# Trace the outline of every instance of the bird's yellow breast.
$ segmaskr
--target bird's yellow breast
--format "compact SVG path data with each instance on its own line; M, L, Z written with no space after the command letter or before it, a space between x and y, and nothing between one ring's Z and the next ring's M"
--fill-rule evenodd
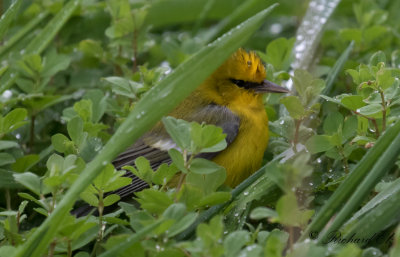
M265 150L268 143L268 119L262 101L261 96L257 96L245 94L240 94L233 100L227 106L231 111L240 117L240 125L238 135L229 147L216 156L213 161L226 168L227 176L225 183L233 188L258 169L260 168Z

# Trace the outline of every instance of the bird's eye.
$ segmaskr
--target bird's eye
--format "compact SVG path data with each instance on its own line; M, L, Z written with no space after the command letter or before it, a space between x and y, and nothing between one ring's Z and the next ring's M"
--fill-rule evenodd
M242 80L231 79L231 82L237 85L238 87L248 89L252 87L253 85L253 83Z

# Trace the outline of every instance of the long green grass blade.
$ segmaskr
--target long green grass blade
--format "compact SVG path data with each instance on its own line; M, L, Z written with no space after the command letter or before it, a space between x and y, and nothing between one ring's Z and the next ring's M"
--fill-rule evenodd
M205 42L208 42L227 30L227 29L240 22L239 20L243 17L246 12L254 7L259 1L260 0L247 0L249 1L245 1L228 16L221 21L214 27L209 30L205 35Z
M37 53L41 53L48 45L67 21L79 5L82 0L70 0L62 9L57 15L52 18L44 28L26 48L25 51L28 54Z
M364 215L352 225L350 230L343 234L343 238L349 237L354 234L356 238L371 238L375 234L377 234L382 231L397 223L400 219L399 212L400 214L400 204L398 204L400 200L400 178L390 186L390 189L377 195L372 201L376 202L375 198L380 198L379 204L368 210L370 211Z
M10 6L5 13L1 16L0 21L0 39L3 39L3 37L8 28L9 25L12 21L16 15L22 2L22 0L15 0Z
M19 250L15 256L34 257L41 256L46 250L57 231L57 228L71 208L81 192L90 184L104 166L111 161L150 128L159 121L161 117L169 112L185 98L217 68L238 48L247 41L252 34L259 28L264 21L267 15L277 5L274 5L269 8L265 9L210 44L183 63L167 77L150 90L136 105L134 109L128 116L108 142L95 158L86 167L80 176L67 192L55 210L33 234ZM158 109L153 107L158 105Z
M353 40L341 55L334 65L330 72L329 73L326 80L326 85L321 94L324 95L329 95L330 92L332 87L333 83L341 70L343 69L344 65L348 59L354 47L354 42Z
M381 136L373 147L364 155L362 159L341 184L319 211L311 223L306 229L300 239L301 240L305 240L308 236L310 232L320 232L330 219L343 205L353 193L355 189L360 184L370 171L370 170L391 144L396 137L400 132L400 122L397 122L392 126Z
M324 242L330 234L334 231L338 230L346 221L350 216L359 206L362 202L368 195L373 188L394 164L396 160L400 153L400 135L398 132L396 137L382 154L368 174L362 182L356 189L356 190L347 202L341 209L335 218L333 222L329 227L319 238L319 242ZM396 125L400 124L398 121ZM385 132L389 134L389 131Z
M10 38L1 46L0 51L0 57L2 56L20 40L30 32L32 32L35 27L48 16L49 12L45 11L41 13L40 13L37 17L33 19L21 29Z
M382 191L377 195L361 208L358 212L354 214L350 220L346 223L351 223L355 220L358 219L366 213L370 211L387 199L393 195L395 195L400 188L400 178L398 178L390 185Z

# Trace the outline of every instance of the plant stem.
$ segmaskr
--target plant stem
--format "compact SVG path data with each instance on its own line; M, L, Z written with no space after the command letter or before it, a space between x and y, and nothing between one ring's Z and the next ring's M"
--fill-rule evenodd
M345 171L346 174L350 172L349 171L348 161L343 151L344 150L342 146L340 146L338 150L339 150L339 153L343 159L343 164Z
M72 257L72 251L71 240L68 240L67 252L67 256L70 257Z
M378 125L377 124L376 119L368 117L358 112L353 110L352 112L355 113L355 114L365 118L372 122L375 128L375 133L377 138L379 138L380 134Z
M294 153L297 153L297 146L299 135L299 131L302 120L297 120L296 118L295 123L295 132L293 142L293 149Z
M33 150L34 144L34 138L35 122L35 116L33 113L31 117L30 135L30 139L29 144L30 152L34 151Z
M93 257L96 256L96 252L98 245L102 240L103 236L103 210L104 212L103 191L99 189L98 188L99 202L98 206L99 218L99 226L98 237L93 248L91 255L89 255Z
M386 127L386 104L383 91L381 90L379 90L382 102L381 105L382 103L382 132L385 131Z
M48 257L52 257L54 256L55 248L57 243L55 239L50 245L49 249L49 253Z
M132 58L134 58L133 62L132 71L133 73L137 71L137 32L136 25L133 32L133 51L134 57Z

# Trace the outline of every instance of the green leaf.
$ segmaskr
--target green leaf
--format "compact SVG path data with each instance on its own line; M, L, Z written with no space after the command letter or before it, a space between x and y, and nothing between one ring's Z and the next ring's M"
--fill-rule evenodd
M83 99L80 101L75 103L73 107L77 114L81 117L84 122L90 122L92 119L93 112L92 107L93 105L91 100L89 99Z
M77 116L72 119L67 123L67 127L68 133L73 142L78 146L82 144L83 142L84 137L83 132L83 122L81 118Z
M19 144L13 141L0 140L0 150L3 150L13 148L19 148Z
M330 137L326 135L314 135L308 140L307 141L305 145L310 152L310 153L314 154L320 152L324 152L334 147L334 146L331 142L331 137Z
M103 57L104 51L102 47L100 42L94 40L88 39L81 41L78 46L79 50L81 51L86 55L97 58L101 59ZM114 78L119 78L117 77L116 77ZM108 79L106 78L105 78L106 80Z
M390 87L394 84L395 80L395 77L392 76L392 74L391 70L387 69L386 69L382 67L377 73L376 75L377 85L383 90L384 90Z
M52 144L55 150L61 153L67 152L68 150L72 148L73 150L73 144L67 137L62 134L59 133L54 135L51 138Z
M112 91L116 94L122 95L127 97L130 98L135 99L137 98L137 94L144 90L144 88L143 84L123 78L119 77L107 77L103 79L110 83L112 87Z
M166 130L176 144L182 149L191 150L191 139L190 130L191 124L188 122L184 120L173 118L175 117L167 116L169 117L164 117L162 120Z
M306 113L305 109L300 100L299 97L295 96L286 96L288 97L281 98L280 101L286 108L292 118L299 120L303 119L305 117Z
M164 217L167 219L172 219L179 220L184 216L186 211L186 207L184 204L180 203L175 203L171 205L164 211L163 216Z
M177 150L173 148L169 150L168 153L171 158L173 162L176 166L181 172L188 173L189 171L185 168L184 161L182 154L182 153Z
M300 97L302 103L305 104L309 104L315 100L323 89L325 85L325 82L321 79L314 78L308 71L300 69L298 69L294 71L294 75L292 78L295 87Z
M278 215L279 222L287 226L299 226L301 227L307 224L314 212L313 210L300 210L298 206L296 196L291 192L281 197L278 201L276 207L276 211Z
M104 114L107 107L107 95L104 95L104 92L98 89L91 89L93 90L88 90L84 96L84 99L87 99L91 101L92 105L92 109L91 122L95 123L99 122L102 117Z
M270 218L274 218L278 216L277 212L275 210L265 207L258 207L254 209L253 209L250 215L250 218L253 219L257 220L261 219Z
M142 208L150 212L150 213L159 214L163 213L173 202L167 195L166 193L152 189L145 189L141 191L136 193L137 199L136 197L137 200L140 204Z
M350 41L354 41L358 44L360 44L362 41L362 31L359 29L353 29L348 28L340 30L340 36L345 40Z
M284 38L279 38L274 40L269 43L266 49L266 54L264 60L268 63L272 64L276 70L286 70L289 68L290 62L292 58L292 50L294 45L295 39L295 38L288 39Z
M272 230L267 239L266 246L265 244L264 252L266 256L277 257L281 257L285 246L288 239L288 234L280 230L276 229Z
M209 174L200 174L192 172L188 173L186 177L186 183L187 183L201 189L204 194L206 195L213 192L220 186L224 183L226 178L226 174L225 169L219 169L214 172Z
M68 68L70 64L71 60L71 57L67 55L63 54L57 54L56 50L55 49L51 49L46 55L43 59L43 70L41 73L42 77L46 78L47 77L51 77L58 73L59 72Z
M238 256L239 251L249 242L250 242L250 236L248 231L240 230L239 230L228 234L225 239L224 242L225 256Z
M173 178L175 174L179 171L175 165L172 165L168 166L167 164L163 163L158 167L157 171L153 173L152 180L152 181L154 184L165 185Z
M97 196L93 193L88 191L85 191L80 194L80 198L86 202L90 205L96 207L99 205L99 200Z
M0 178L1 176L0 184L0 188L5 189L3 188L12 189L17 188L21 188L20 184L16 182L13 175L14 175L14 173L10 171L2 169L0 169Z
M360 95L347 95L349 96L344 96L340 101L343 106L348 109L354 111L366 105L364 101L363 102L363 97Z
M324 121L323 126L324 132L327 134L332 134L336 133L340 130L343 125L343 121L344 119L342 114L338 112L331 112L333 113L329 113Z
M26 155L16 160L15 163L12 164L12 169L17 172L24 172L28 170L40 161L40 156L35 154L29 154L31 155Z
M27 114L27 110L23 108L16 108L8 113L3 119L0 123L2 125L0 129L0 133L8 133L26 124L27 122L23 120L26 118Z
M209 174L222 170L224 171L225 169L214 162L210 161L206 159L200 158L195 158L191 163L189 168L193 173L200 174Z
M201 125L192 121L190 128L190 134L196 149L200 148L202 152L215 152L223 150L227 145L224 139L226 136L223 132L222 128L212 125Z
M103 199L104 207L109 206L115 203L120 200L120 196L116 194L112 194L107 196Z
M368 117L375 118L381 118L382 116L382 106L379 104L371 104L360 108L357 110L359 113Z
M21 184L34 193L39 196L42 192L42 188L40 178L35 174L30 172L26 172L24 173L14 174L14 177L17 182Z
M135 165L136 167L140 178L150 184L152 180L153 174L154 173L150 165L150 162L145 158L141 156L135 160Z
M0 166L3 166L14 163L15 161L14 157L11 155L7 153L0 153Z

